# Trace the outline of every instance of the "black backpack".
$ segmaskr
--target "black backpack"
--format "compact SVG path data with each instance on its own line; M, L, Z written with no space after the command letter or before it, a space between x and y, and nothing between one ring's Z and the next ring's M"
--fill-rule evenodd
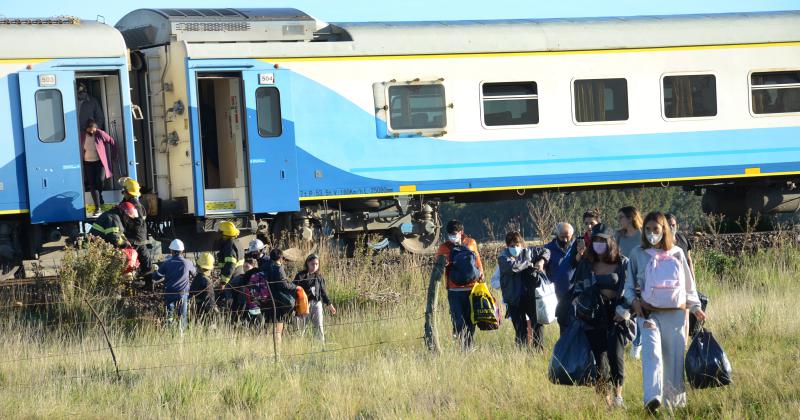
M588 325L594 327L600 325L604 322L605 314L603 306L603 298L595 286L583 290L576 301L576 317Z
M465 245L454 245L450 252L449 279L453 281L456 285L462 286L466 285L472 281L480 278L481 273L477 266L477 255Z

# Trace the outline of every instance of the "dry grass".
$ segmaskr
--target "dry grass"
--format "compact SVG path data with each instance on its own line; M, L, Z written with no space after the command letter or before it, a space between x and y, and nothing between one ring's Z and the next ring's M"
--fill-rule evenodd
M415 418L612 418L643 417L640 364L634 360L626 363L627 379L624 391L628 410L611 410L591 389L550 385L545 376L549 355L530 353L515 348L511 323L505 323L499 331L478 333L476 350L463 354L444 336L449 329L446 300L441 301L440 338L445 350L439 357L428 354L421 339L424 292L416 292L426 282L424 260L379 256L385 260L371 260L365 256L362 262L329 261L326 268L334 295L346 302L340 316L326 318L328 342L325 353L310 335L288 334L281 345L279 362L273 363L271 337L262 331L234 330L220 322L215 330L195 324L184 336L144 323L132 328L123 322L112 322L111 332L123 372L117 381L102 337L96 328L47 328L23 320L19 312L6 316L0 325L0 354L0 417L126 417ZM800 265L800 252L790 247L733 263L717 275L704 260L700 265L699 283L710 299L708 325L726 349L733 364L735 384L724 388L689 392L689 407L674 414L678 417L713 418L796 418L800 413L800 320L793 309L800 291L797 269ZM397 291L402 298L379 305L359 291ZM547 347L552 348L558 333L556 325L546 327ZM11 361L52 355L56 357Z

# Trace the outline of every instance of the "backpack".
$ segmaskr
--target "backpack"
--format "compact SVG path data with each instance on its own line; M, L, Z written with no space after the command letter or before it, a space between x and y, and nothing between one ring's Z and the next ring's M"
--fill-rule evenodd
M295 306L295 310L296 316L300 317L304 317L309 315L309 303L307 295L302 287L297 286L297 297Z
M558 300L555 291L555 286L546 276L541 275L540 285L535 290L536 316L536 323L543 325L550 324L556 320L556 308L558 304Z
M266 275L260 271L251 275L248 283L244 289L247 309L253 309L258 308L263 304L268 304L271 300L271 296Z
M475 284L471 290L469 298L470 302L471 322L476 325L480 330L495 330L499 328L499 318L495 299L489 291L485 283L480 282Z
M655 308L674 309L684 309L686 302L686 280L681 261L675 256L679 254L679 249L675 251L659 252L650 248L645 251L652 257L645 270L645 284L641 292L642 299L647 303Z
M466 285L476 279L480 278L481 274L476 262L477 258L476 254L465 245L454 245L450 251L449 279L457 285L462 286Z
M604 323L605 313L603 309L603 297L596 288L593 286L582 291L576 300L575 311L576 317L582 321L587 325L592 327L596 327Z

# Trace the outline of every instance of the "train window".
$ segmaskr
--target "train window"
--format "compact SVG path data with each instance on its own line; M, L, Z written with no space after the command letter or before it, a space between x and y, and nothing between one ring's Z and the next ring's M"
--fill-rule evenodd
M440 84L420 84L418 85L398 85L390 86L388 90L389 102L389 123L392 130L440 129L446 127L446 109L444 91L444 86Z
M279 137L282 133L282 121L280 105L280 95L278 89L274 87L261 87L256 90L256 108L258 132L261 137Z
M64 121L64 117L62 95L60 91L56 89L38 90L35 94L35 100L37 120L38 134L39 140L46 143L64 141L66 132Z
M710 117L717 115L717 104L716 83L714 75L684 75L680 76L664 76L663 81L664 114L666 118Z
M591 79L574 81L575 121L580 122L624 121L628 119L628 102L627 81L623 78L616 78L612 79Z
M501 83L483 83L482 88L482 100L484 125L489 126L532 125L538 124L539 120L538 107L538 92L536 82L505 82Z
M790 113L800 112L800 71L793 71L761 72L751 73L752 110L754 114L767 114Z

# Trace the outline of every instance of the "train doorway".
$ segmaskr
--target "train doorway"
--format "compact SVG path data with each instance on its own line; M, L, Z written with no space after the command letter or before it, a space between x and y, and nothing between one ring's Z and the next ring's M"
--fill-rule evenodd
M242 81L239 73L222 73L220 74L198 74L198 97L197 101L199 124L199 130L202 159L205 214L210 215L218 214L245 213L250 211L248 196L246 164L246 140L243 116Z
M125 130L123 116L123 99L119 73L114 71L76 72L75 77L75 86L76 114L80 135L79 139L84 187L84 198L86 216L96 215L101 211L109 209L122 199L121 188L117 180L128 175ZM106 133L114 140L113 145L108 143L98 144L94 151L87 149L85 129L90 120L95 121L98 128ZM111 174L110 178L97 179L101 169L104 174L106 165ZM96 197L92 195L98 182L101 187ZM105 164L99 161L101 153L105 156ZM96 202L99 198L101 207L98 212Z

